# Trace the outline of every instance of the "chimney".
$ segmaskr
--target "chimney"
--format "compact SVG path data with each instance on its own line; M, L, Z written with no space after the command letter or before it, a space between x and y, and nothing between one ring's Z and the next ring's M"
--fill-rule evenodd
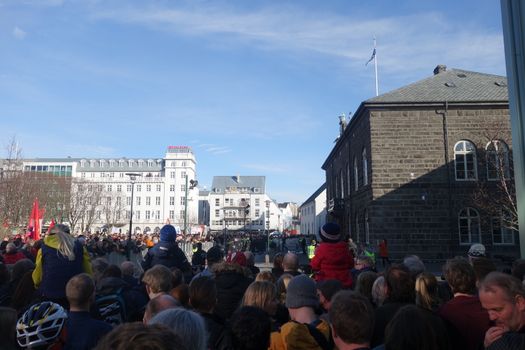
M235 177L235 181L238 183L240 183L240 175L236 175Z
M343 134L347 124L346 119L346 117L344 113L343 114L339 116L340 134L341 135Z
M436 75L438 74L446 71L446 65L445 65L439 64L441 65L437 65L433 72L435 76Z

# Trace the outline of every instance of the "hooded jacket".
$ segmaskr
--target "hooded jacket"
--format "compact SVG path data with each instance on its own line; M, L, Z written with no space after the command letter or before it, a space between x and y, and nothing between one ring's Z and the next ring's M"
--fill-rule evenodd
M272 332L271 335L270 350L322 350L321 346L311 334L307 324L303 324L293 321L291 321L284 324L279 332ZM329 324L323 320L319 320L315 328L320 331L329 344L331 336Z
M315 254L310 264L315 274L314 280L319 281L333 279L340 280L344 288L350 288L352 285L352 278L350 270L354 267L354 258L346 243L346 242L341 241L336 243L330 243L324 242L319 244L315 252Z
M70 278L79 273L85 272L92 275L92 269L88 252L79 242L75 242L74 247L74 251L76 255L74 260L70 261L58 252L58 237L55 235L49 235L44 238L43 244L36 257L35 268L32 274L32 278L36 289L40 288L42 294L47 297L54 298L65 298L65 287Z

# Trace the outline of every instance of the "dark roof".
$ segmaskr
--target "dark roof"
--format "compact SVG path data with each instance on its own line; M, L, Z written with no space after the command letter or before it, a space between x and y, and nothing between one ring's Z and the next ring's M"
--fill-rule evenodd
M242 188L258 188L261 194L265 192L265 176L214 176L212 183L212 190L219 189L222 191L227 188L233 187Z
M364 101L364 103L423 103L442 102L446 101L451 102L508 102L507 78L503 76L487 74L457 69L451 69L443 71L430 77Z
M302 203L300 207L302 207L312 201L319 196L319 195L322 191L326 189L326 183L325 183L319 187L303 204Z

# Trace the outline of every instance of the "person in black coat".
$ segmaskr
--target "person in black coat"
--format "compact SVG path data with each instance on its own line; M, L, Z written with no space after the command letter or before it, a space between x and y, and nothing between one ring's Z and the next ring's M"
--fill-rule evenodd
M185 274L191 274L191 266L185 254L178 246L176 239L176 229L171 225L164 225L160 231L160 241L153 247L149 250L145 257L145 261L141 264L145 272L147 270L156 265L161 264L169 268L176 267L180 269Z
M247 277L243 268L240 264L233 262L225 262L214 265L213 269L215 274L215 280L217 288L217 303L214 310L214 313L224 320L228 321L232 314L237 309L246 290L252 281ZM240 254L244 256L242 253L237 253Z

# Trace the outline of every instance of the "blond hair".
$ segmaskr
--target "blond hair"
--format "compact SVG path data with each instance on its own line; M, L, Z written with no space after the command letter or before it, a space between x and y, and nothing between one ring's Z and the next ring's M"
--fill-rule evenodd
M267 311L268 307L272 301L277 300L277 291L275 286L273 283L266 281L255 281L248 286L241 302L241 306L254 306Z
M68 258L69 261L73 261L76 257L74 251L75 239L69 235L69 226L61 224L57 224L51 229L49 234L57 236L58 242L58 247L57 249L59 253Z

